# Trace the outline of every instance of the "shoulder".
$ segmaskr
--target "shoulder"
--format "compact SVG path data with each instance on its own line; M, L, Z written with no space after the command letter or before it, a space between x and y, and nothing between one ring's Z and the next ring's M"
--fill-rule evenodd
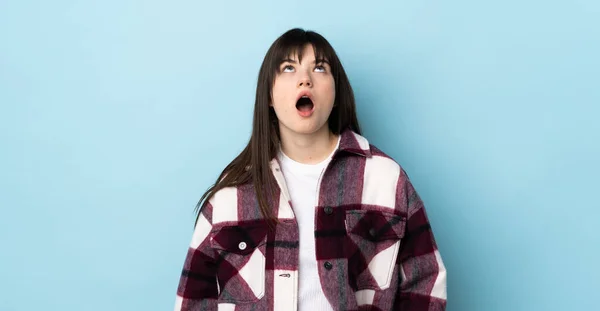
M232 225L236 225L242 222L252 221L263 218L254 187L254 183L246 183L241 185L226 187L222 188L215 192L212 197L207 201L211 208L213 225L221 225L225 226Z
M238 187L225 187L216 191L208 201L207 207L211 212L211 216L213 225L221 223L235 222L238 218Z
M397 160L387 153L380 149L366 138L365 136L352 132L351 133L356 142L356 146L359 146L359 150L355 152L364 156L364 170L365 174L375 175L373 177L380 177L384 179L387 177L395 179L402 178L402 179L406 178L406 173L401 164Z
M365 158L364 165L364 189L372 189L380 195L384 192L395 197L394 201L397 200L397 196L410 182L405 170L398 161L388 154L384 152L374 145L370 143L370 156Z
M366 144L361 156L355 156L352 165L349 169L356 170L358 176L361 184L361 202L368 210L388 211L395 210L395 213L402 215L408 215L407 199L409 194L408 191L410 182L405 171L398 161L388 154L380 149L372 143L367 142L364 137L357 135L358 139L365 139Z

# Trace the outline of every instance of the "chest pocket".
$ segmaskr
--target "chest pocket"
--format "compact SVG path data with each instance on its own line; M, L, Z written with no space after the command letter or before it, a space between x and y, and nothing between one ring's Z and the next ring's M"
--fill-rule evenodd
M267 227L263 224L249 224L245 225L226 226L213 230L214 234L211 240L211 246L218 255L217 266L217 276L219 287L219 302L229 302L233 303L248 302L254 302L260 300L265 294L265 260L267 236Z
M356 290L367 289L383 290L389 288L394 271L400 245L405 232L406 221L404 217L391 212L360 210L347 210L345 217L345 227L349 239L346 248L348 258L350 283Z

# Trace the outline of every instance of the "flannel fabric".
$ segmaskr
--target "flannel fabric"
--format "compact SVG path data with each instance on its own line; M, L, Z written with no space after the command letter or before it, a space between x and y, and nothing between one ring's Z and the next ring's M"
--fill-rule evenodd
M371 144L362 136L349 130L342 132L339 147L320 179L315 210L315 247L322 289L334 310L357 310L443 311L446 307L446 270L436 244L423 203L402 167L398 163ZM275 198L268 201L279 222L273 230L263 221L252 184L220 189L200 212L184 263L175 301L175 311L217 310L222 311L268 310L279 311L297 310L299 233L290 198L278 161L275 157L271 162L271 168L278 184Z

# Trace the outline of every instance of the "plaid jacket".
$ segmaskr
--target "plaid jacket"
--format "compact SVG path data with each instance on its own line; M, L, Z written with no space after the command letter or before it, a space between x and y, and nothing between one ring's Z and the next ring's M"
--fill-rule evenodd
M318 201L315 207L315 246L322 289L334 310L374 310L435 311L446 310L446 271L435 241L422 201L401 166L358 134L348 130L342 133L339 147L319 181ZM299 233L290 199L278 161L275 157L271 162L272 171L278 183L276 199L269 202L280 222L270 231L262 218L252 184L219 190L201 211L193 233L177 291L175 311L209 310L228 311L263 310L288 311L298 309L298 283Z

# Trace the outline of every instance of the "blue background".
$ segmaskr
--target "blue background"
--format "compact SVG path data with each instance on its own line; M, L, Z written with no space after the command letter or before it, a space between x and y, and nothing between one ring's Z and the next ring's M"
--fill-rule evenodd
M196 202L226 164L241 150L249 137L257 71L267 48L285 30L298 26L321 32L339 53L354 88L365 137L403 164L424 200L449 274L449 311L597 310L600 287L600 205L598 200L600 168L600 76L599 1L354 1L321 2L317 1L5 1L0 2L0 310L172 310L182 264L191 236Z

